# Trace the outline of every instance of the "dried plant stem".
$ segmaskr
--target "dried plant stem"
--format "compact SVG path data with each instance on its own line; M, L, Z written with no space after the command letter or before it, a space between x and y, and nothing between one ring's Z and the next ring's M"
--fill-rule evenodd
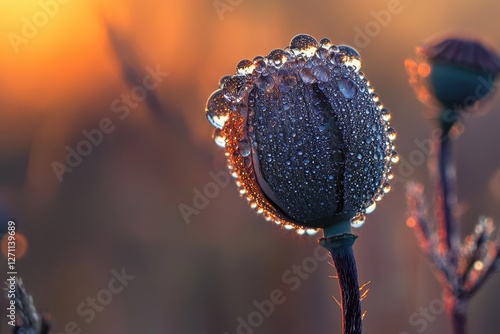
M362 318L360 292L356 264L352 247L357 236L349 232L329 236L325 232L325 237L320 240L320 244L330 252L336 269L341 297L341 302L343 326L342 328L343 334L360 334L362 331Z
M445 256L448 260L449 270L456 273L460 254L460 241L459 228L454 214L454 210L457 204L456 191L456 180L454 166L452 160L452 143L448 132L443 131L439 141L438 162L438 172L439 184L436 190L439 199L438 212L442 213L438 215L439 227L438 232L439 236L440 250L445 251ZM467 314L467 306L469 298L462 293L459 286L448 285L449 289L453 289L455 291L448 291L452 298L448 298L447 307L451 318L453 329L455 334L466 334Z
M466 334L467 332L466 328L467 322L467 313L466 315L468 300L459 300L455 299L451 302L450 309L452 317L453 330L455 334Z
M448 134L453 124L444 123L442 127L443 132L434 152L434 158L431 165L431 173L434 178L436 202L436 225L428 216L421 185L410 185L408 189L408 200L410 215L409 226L413 227L421 248L433 265L435 273L446 293L445 300L452 325L454 334L467 334L467 310L468 302L486 281L500 267L500 246L496 243L495 230L492 218L481 217L473 232L462 243L456 215L457 208L456 181L452 152L452 140Z
M438 205L440 227L439 234L441 245L454 257L449 260L454 260L455 264L459 254L457 254L460 241L458 225L453 211L456 205L456 183L455 172L452 160L452 154L451 139L448 133L443 133L440 138L439 144L438 163L438 181L439 183L437 191L438 199L441 205Z

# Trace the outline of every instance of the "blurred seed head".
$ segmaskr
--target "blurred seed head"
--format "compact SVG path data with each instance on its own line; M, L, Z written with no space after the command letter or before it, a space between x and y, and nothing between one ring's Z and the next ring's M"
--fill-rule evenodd
M494 89L494 82L500 69L500 58L494 50L479 40L461 37L448 37L437 40L433 39L416 48L417 60L409 59L405 60L405 66L410 77L410 83L413 87L420 101L427 104L438 104L447 109L454 110L465 110L490 95Z
M391 167L398 159L393 142L397 133L389 126L390 114L380 101L361 70L361 57L355 49L345 45L336 46L329 39L322 39L319 43L310 35L296 35L287 47L271 51L267 57L258 56L251 60L243 60L238 64L235 75L222 77L219 87L207 101L206 116L215 129L213 137L218 146L225 146L229 169L236 179L242 196L246 197L250 205L267 219L281 225L286 229L297 229L299 234L314 234L316 228L326 227L339 220L351 219L351 225L358 227L364 223L364 213L375 210L375 202L390 190Z

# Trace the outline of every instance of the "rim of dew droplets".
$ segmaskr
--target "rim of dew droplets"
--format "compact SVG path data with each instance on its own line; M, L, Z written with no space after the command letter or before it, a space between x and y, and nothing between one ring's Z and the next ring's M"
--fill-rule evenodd
M319 229L302 227L300 223L292 220L274 207L266 198L255 179L255 173L252 160L249 156L252 148L245 135L245 121L248 115L248 97L253 88L269 92L277 85L282 89L293 88L293 84L300 80L305 83L319 83L331 80L332 73L344 76L358 76L365 85L361 87L352 87L352 80L339 80L339 90L346 98L356 89L366 89L371 96L386 133L385 160L383 176L378 189L371 200L362 207L351 220L351 226L357 228L365 223L365 215L374 211L377 203L392 189L388 181L394 178L392 166L400 160L395 148L396 131L390 126L391 115L388 109L383 106L370 83L361 71L361 57L355 49L346 45L335 45L325 37L318 43L311 35L296 35L287 47L271 51L266 57L258 56L252 60L244 59L237 64L235 74L222 77L219 83L219 89L212 93L207 102L206 115L210 123L214 126L213 139L216 145L226 149L227 165L231 175L236 181L240 195L246 198L250 205L258 214L262 214L267 221L273 221L286 230L294 230L300 235L315 235Z

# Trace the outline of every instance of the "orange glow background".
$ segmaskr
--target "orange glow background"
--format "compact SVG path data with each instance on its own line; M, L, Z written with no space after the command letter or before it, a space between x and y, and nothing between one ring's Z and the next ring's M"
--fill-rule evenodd
M19 270L40 311L51 311L56 333L62 332L67 322L76 321L84 333L236 333L238 316L245 318L256 309L251 303L267 299L274 288L286 291L286 300L254 333L340 333L340 312L331 295L339 296L332 268L324 262L292 293L282 279L282 274L314 253L317 237L302 237L278 229L250 211L232 183L220 190L220 194L186 224L178 209L180 203L192 204L195 189L202 189L211 179L208 173L225 170L225 154L211 142L211 127L203 115L207 97L216 89L219 78L234 71L239 61L285 46L297 33L307 33L317 38L328 37L335 43L355 45L363 58L363 70L385 105L392 111L394 128L398 131L397 151L406 162L422 141L429 137L433 124L422 116L430 114L414 95L405 68L405 59L414 57L414 47L434 34L451 31L465 31L481 36L500 49L499 3L483 0L468 4L454 1L400 0L401 12L393 16L364 47L355 44L356 31L377 23L372 12L387 10L389 1L284 1L244 0L219 15L212 1L71 0L59 6L58 12L15 52L7 36L22 33L23 18L31 19L42 10L38 0L0 0L0 217L4 225L9 218L18 222L18 231L26 237L24 257L18 263ZM420 327L409 322L410 316L440 297L441 290L406 223L405 186L399 181L358 232L360 237L355 246L361 283L371 281L369 295L363 302L366 333L416 333ZM500 219L500 158L498 154L500 103L496 97L491 100L490 114L467 119L456 149L463 231L468 233L481 214ZM122 121L111 109L112 101L131 92L123 73L123 59L128 59L141 78L147 66L170 73L152 93L162 107L154 111L143 101ZM495 334L500 326L500 279L494 276L470 303L470 332ZM81 164L59 182L52 168L53 161L64 162L67 146L74 148L84 138L82 131L96 129L103 118L111 119L115 127ZM88 325L75 312L77 305L107 286L112 270L124 268L136 278ZM440 312L427 325L426 333L444 333L449 331L447 315ZM430 196L426 163L411 167L406 180L423 181ZM9 333L1 310L0 333ZM120 44L112 44L109 27L117 34ZM0 309L5 310L6 300L0 299ZM424 67L416 69L421 74L429 73ZM7 267L2 256L0 268Z

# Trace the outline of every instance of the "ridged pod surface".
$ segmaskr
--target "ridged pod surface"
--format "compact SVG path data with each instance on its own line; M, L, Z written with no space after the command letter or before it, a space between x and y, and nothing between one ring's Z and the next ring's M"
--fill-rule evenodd
M382 104L362 72L360 54L354 49L345 45L334 45L326 38L319 43L310 35L296 35L287 48L272 50L267 57L256 57L253 61L243 60L237 66L236 75L221 79L221 89L214 92L207 102L206 114L211 124L215 126L214 137L217 144L226 148L229 168L240 189L240 194L260 213L267 219L283 225L285 229L296 229L299 234L314 234L317 228L324 228L340 220L351 219L351 226L358 227L364 223L364 214L373 211L377 201L390 191L391 167L398 159L393 142L397 134L390 126L390 113Z

